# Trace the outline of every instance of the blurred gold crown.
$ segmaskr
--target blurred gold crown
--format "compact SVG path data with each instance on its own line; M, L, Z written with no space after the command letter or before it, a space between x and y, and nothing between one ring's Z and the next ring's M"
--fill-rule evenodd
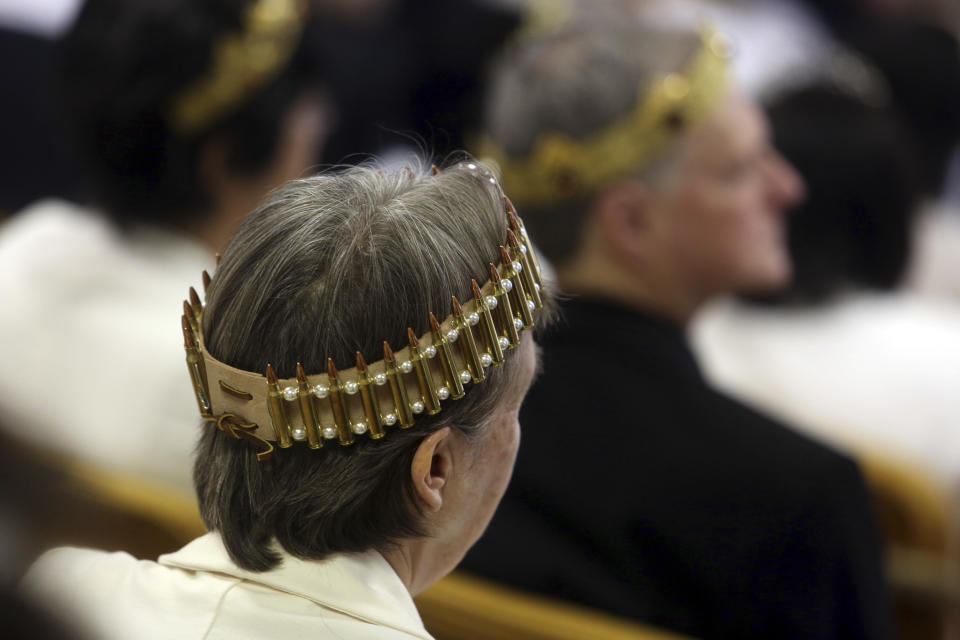
M521 206L543 206L575 196L589 194L607 182L648 163L672 141L711 111L727 88L727 61L730 56L729 43L725 36L711 29L703 29L702 45L683 73L666 74L639 90L635 109L603 129L578 140L561 132L546 132L538 136L526 156L512 157L486 135L481 138L476 149L476 155L499 165L504 187Z
M505 352L519 345L521 332L534 328L534 313L542 308L540 267L525 229L508 198L504 197L509 226L505 243L500 248L499 264L489 264L490 279L481 286L472 280L472 298L462 304L452 295L452 312L440 321L430 312L431 331L419 337L408 327L408 344L396 351L383 342L384 358L368 365L358 351L355 367L340 371L329 357L326 372L308 375L298 362L296 378L279 379L269 363L264 375L238 369L217 360L205 349L201 327L203 304L192 286L182 319L187 365L202 418L237 438L245 438L257 444L259 461L272 455L275 443L286 449L303 440L312 450L322 448L324 440L336 440L342 445L353 444L356 436L383 437L388 427L412 427L416 414L437 414L444 400L464 397L466 384L484 381L487 367L503 364ZM204 288L211 282L208 273L203 272Z
M180 93L173 101L168 113L172 128L180 134L188 135L199 131L224 114L252 91L262 86L289 61L299 42L306 12L307 0L255 0L248 10L243 31L224 35L214 46L212 66L206 73Z

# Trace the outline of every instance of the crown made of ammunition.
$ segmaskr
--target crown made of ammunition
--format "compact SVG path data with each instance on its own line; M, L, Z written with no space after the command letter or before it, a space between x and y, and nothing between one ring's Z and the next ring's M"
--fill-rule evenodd
M290 59L300 40L307 4L306 0L255 0L248 9L243 31L224 35L214 46L212 64L209 71L186 88L172 101L168 114L172 128L181 134L188 135L198 132L228 111L250 93L266 84Z
M263 375L238 369L217 360L205 348L201 326L203 304L194 288L190 288L190 301L185 301L182 322L187 365L202 418L237 438L245 438L257 443L259 461L271 455L276 442L283 449L302 441L312 449L322 448L324 441L337 441L341 445L351 445L359 435L379 440L390 427L410 428L418 414L438 414L444 400L463 398L468 384L484 381L487 367L502 365L506 351L519 346L521 333L534 327L534 313L543 308L540 266L525 228L508 198L504 198L509 226L505 243L500 247L498 264L489 263L490 278L482 286L472 280L472 298L462 303L452 295L451 312L441 321L431 312L429 316L431 331L419 337L408 327L408 344L396 351L384 340L382 360L368 364L358 350L355 367L340 371L329 357L326 372L308 375L299 362L296 378L279 379L269 363ZM204 290L211 278L203 271Z
M520 206L543 207L571 197L588 195L611 180L644 167L682 133L711 112L727 88L728 39L716 31L703 29L700 48L684 72L666 74L639 89L637 104L632 111L601 130L579 139L560 132L545 132L538 137L525 156L511 156L487 136L480 137L475 155L494 162L499 166L504 188Z

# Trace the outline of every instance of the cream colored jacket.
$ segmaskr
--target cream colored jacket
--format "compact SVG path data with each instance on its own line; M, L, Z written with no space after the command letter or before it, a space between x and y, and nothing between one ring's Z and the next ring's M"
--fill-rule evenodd
M28 572L23 587L41 603L88 632L93 640L150 640L339 639L432 640L422 623L409 592L384 558L376 551L353 554L339 554L322 561L302 561L282 552L281 567L262 573L243 570L230 560L218 534L211 533L196 539L177 552L159 557L158 562L139 561L127 554L68 548L53 549L41 557Z

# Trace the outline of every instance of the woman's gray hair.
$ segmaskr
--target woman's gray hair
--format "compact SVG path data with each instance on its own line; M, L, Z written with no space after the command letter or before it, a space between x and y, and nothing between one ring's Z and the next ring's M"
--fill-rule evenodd
M510 157L521 157L529 153L540 135L562 133L576 140L601 131L636 108L642 93L661 75L682 71L700 47L700 36L692 31L656 29L638 24L635 18L620 13L620 24L612 24L608 15L602 22L592 21L540 39L521 41L506 51L491 68L485 110L484 133ZM561 264L575 253L591 193L538 210L524 209L525 220L538 241L538 246L553 263ZM649 180L659 180L675 155L676 144L646 166L636 168L636 175Z
M419 335L427 331L429 311L445 317L452 295L469 300L471 278L483 283L506 237L507 221L500 189L483 165L464 161L436 174L420 169L383 174L373 168L354 168L295 181L276 191L244 222L226 249L209 289L202 322L206 346L213 356L234 367L261 373L270 362L280 377L293 377L298 360L308 372L324 371L328 355L342 369L351 367L358 349L370 363L382 359L382 341L403 346L408 325ZM329 446L317 451L298 446L277 450L271 459L259 463L247 444L208 426L199 443L194 475L203 519L209 530L219 531L234 562L250 570L268 570L279 561L269 545L274 538L292 555L317 560L332 552L382 549L401 538L426 534L408 470L415 450L425 435L449 424L469 435L483 429L509 388L518 382L518 358L508 356L502 367L489 369L487 379L433 416L420 415L412 428L390 430L382 440L359 438L352 447Z

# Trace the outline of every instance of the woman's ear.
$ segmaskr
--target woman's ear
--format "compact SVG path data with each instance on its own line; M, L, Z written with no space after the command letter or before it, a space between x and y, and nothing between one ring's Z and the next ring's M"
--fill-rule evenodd
M445 427L430 434L422 440L415 453L411 465L411 475L415 490L427 509L434 512L439 511L443 505L443 489L453 471L453 462L451 442L451 427Z
M634 263L643 257L651 228L650 196L649 188L637 179L622 179L614 182L603 189L594 197L591 209L600 236L607 250L617 259Z

